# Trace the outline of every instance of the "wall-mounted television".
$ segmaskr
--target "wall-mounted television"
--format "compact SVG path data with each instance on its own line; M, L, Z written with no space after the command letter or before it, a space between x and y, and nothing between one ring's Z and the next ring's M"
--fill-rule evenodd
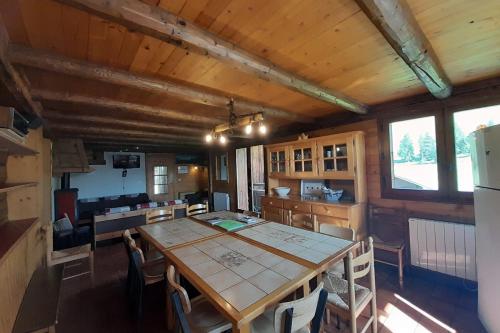
M120 169L140 168L140 156L138 155L123 155L119 154L121 155L113 155L113 168Z

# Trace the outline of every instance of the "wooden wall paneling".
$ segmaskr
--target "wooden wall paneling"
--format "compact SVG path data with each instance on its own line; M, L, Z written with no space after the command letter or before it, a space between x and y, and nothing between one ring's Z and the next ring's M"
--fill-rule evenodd
M8 256L4 257L0 262L0 279L2 282L0 285L0 295L2 295L2 302L0 302L0 313L3 313L0 317L0 332L5 333L11 332L17 315L17 313L30 277L28 273L27 261L26 257L27 253L27 241L25 237L16 244L14 249L12 249Z
M26 146L39 152L37 155L20 157L11 156L7 159L6 168L6 182L38 182L37 186L22 188L3 194L7 196L9 223L16 223L18 219L38 217L37 221L26 231L0 260L0 296L2 300L0 304L0 332L10 332L14 323L18 309L23 297L25 289L35 269L45 262L48 247L47 242L47 234L52 233L51 224L51 144L49 140L43 138L43 129L31 130L26 139Z

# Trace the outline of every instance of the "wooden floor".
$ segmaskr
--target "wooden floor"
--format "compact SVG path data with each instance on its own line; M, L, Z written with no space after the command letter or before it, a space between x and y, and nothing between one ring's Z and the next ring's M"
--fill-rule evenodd
M127 258L122 244L118 243L96 248L95 261L96 282L92 288L89 277L84 276L63 282L59 318L57 333L118 332L122 333L133 332L166 332L165 325L163 289L161 285L155 286L146 293L144 318L140 324L130 316L124 293L124 288L127 266ZM477 293L464 288L452 287L441 281L418 278L406 277L404 290L399 289L397 281L397 271L389 267L377 265L376 272L380 329L380 333L429 332L442 332L477 333L486 332L477 318ZM339 331L334 322L325 330L329 333L349 331L343 325Z

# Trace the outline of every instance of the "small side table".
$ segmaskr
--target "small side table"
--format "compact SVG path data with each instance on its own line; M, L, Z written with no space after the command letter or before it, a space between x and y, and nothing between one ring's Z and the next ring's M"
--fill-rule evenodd
M374 261L393 266L398 267L399 275L399 283L401 288L403 288L404 264L405 266L404 253L406 246L404 240L389 241L385 241L381 239L376 235L372 235L373 241L374 239L373 245L375 249L388 252L397 254L398 258L397 264L388 261L375 258Z

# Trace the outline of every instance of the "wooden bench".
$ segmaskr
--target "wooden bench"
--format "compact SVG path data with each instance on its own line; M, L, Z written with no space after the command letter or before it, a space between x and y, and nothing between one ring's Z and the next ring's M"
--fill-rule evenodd
M64 265L57 265L46 268L40 268L35 271L30 281L26 290L20 307L17 316L12 333L45 332L55 332L55 325L57 324L58 306L60 292L60 288L64 269Z

